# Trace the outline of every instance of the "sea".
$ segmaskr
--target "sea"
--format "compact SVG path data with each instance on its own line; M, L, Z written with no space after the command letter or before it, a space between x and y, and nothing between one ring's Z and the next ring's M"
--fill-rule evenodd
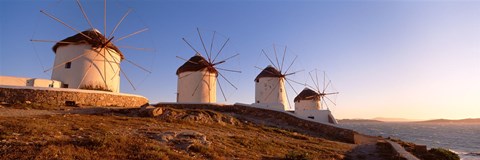
M480 160L480 124L461 124L445 123L441 124L421 123L404 123L382 122L346 122L338 124L344 128L351 129L364 134L375 136L390 137L413 143L427 145L428 148L443 148L448 149L458 154L462 160Z

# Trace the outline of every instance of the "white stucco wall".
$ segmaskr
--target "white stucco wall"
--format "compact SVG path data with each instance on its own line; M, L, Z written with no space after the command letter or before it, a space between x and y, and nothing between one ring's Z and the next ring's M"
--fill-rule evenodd
M320 102L320 100L301 100L298 102L297 100L295 103L295 110L322 110Z
M26 86L27 84L27 80L32 79L30 78L19 77L7 76L0 76L0 85L17 86Z
M38 87L43 87L56 88L60 88L62 83L60 81L44 79L33 78L28 80L27 81L27 86Z
M183 72L178 75L179 79L177 85L177 102L182 103L216 103L216 74L208 72L205 69L201 71L191 72ZM198 84L198 89L197 87Z
M80 88L85 85L106 87L113 92L120 92L120 69L119 65L121 58L114 50L108 48L110 55L105 49L93 48L88 44L76 44L74 45L58 46L55 58L54 65L59 67L54 68L52 74L52 80L56 80L60 81L64 84L68 84L68 88ZM71 62L71 68L66 68L64 63L82 54L84 55L83 57L76 59ZM101 55L106 55L105 58Z
M290 108L285 89L285 83L284 78L272 77L261 77L263 78L259 78L258 82L255 82L255 103L251 105L253 105L262 106L266 108L270 108L270 109L283 111L290 110Z
M39 87L43 87L58 88L61 86L61 82L59 81L51 80L47 79L31 78L20 77L6 76L0 76L0 85L11 86L26 86Z
M307 118L313 121L321 123L329 123L328 116L331 116L334 122L334 124L337 124L337 122L334 117L331 113L330 110L297 110L297 108L295 111L295 115L299 116L297 117Z

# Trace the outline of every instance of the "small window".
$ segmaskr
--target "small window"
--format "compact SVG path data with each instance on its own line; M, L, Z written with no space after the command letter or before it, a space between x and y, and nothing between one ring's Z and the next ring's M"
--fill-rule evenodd
M62 88L68 88L70 86L67 84L62 84Z
M69 69L70 67L71 69L71 62L67 62L65 65L65 68Z
M76 102L74 101L65 101L65 105L68 106L76 106Z
M261 102L257 100L256 102L259 103Z
M52 88L53 86L53 84L49 84L49 87Z
M313 119L314 119L314 116L308 116L308 118Z

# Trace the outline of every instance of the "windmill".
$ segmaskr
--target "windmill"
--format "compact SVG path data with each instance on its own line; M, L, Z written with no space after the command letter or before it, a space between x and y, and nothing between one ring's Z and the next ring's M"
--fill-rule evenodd
M292 66L295 62L298 56L295 57L288 66L285 66L285 58L287 50L287 46L280 49L284 51L280 61L277 52L277 47L273 44L273 50L275 57L275 63L268 55L264 49L262 49L261 53L266 56L270 63L267 67L263 69L259 67L255 66L258 69L262 70L255 79L255 103L252 105L257 105L261 107L264 107L275 110L284 111L291 110L291 107L289 103L289 99L285 85L285 81L289 85L294 92L297 93L293 86L291 82L298 84L305 85L289 78L288 77L304 70L289 72Z
M295 106L296 111L315 110L329 110L329 104L335 106L337 103L328 96L333 96L339 94L339 92L333 91L334 89L330 79L329 80L325 72L323 72L323 87L320 83L318 77L318 70L314 70L309 72L309 75L314 85L314 86L305 87L305 89L296 96L294 100Z
M53 67L44 70L44 72L52 71L51 79L61 81L62 83L62 88L71 88L82 89L99 90L115 92L120 92L120 74L125 77L134 90L136 89L132 82L125 72L123 67L119 63L125 61L150 74L150 71L127 58L119 48L126 48L136 50L153 50L146 48L139 48L128 46L119 46L114 44L132 36L139 34L148 30L148 28L143 28L121 36L116 36L116 32L122 23L133 10L129 8L111 31L107 32L107 1L103 0L103 33L94 27L88 16L86 11L80 1L76 0L76 4L80 12L90 29L82 31L65 22L58 17L50 13L46 10L41 10L40 12L71 30L77 34L59 41L53 40L30 39L33 42L46 42L55 43L52 49L55 54L55 58Z
M177 102L184 103L214 103L217 101L216 96L216 85L218 85L225 101L227 101L227 98L218 77L219 76L235 89L238 88L219 71L233 72L236 73L241 73L241 71L226 69L218 66L239 55L238 53L235 54L227 58L220 60L217 59L222 52L229 41L229 39L227 39L221 43L215 43L216 35L218 38L217 32L213 31L210 43L206 45L203 38L204 36L197 27L197 34L203 50L198 50L185 38L181 39L195 52L194 56L189 59L187 59L177 56L176 57L185 61L185 63L177 69L176 75L178 76L177 97ZM214 47L216 44L221 44L220 47Z

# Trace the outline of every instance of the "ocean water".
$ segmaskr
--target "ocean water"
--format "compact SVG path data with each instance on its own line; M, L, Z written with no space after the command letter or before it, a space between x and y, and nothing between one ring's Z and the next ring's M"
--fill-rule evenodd
M385 122L383 123L341 123L340 126L346 128L351 129L364 134L375 136L398 138L404 141L427 145L428 148L436 148L440 147L449 149L459 154L462 160L480 160L480 124L436 124L414 123L391 123Z

